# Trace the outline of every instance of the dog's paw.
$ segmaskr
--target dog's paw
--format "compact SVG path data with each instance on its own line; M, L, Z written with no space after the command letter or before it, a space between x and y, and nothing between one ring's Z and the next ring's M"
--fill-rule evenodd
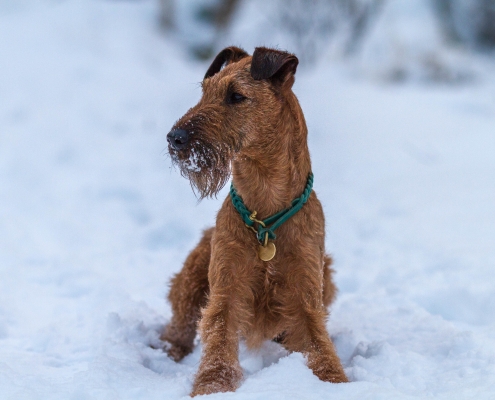
M326 382L337 383L344 383L349 381L343 370L342 366L338 363L333 364L329 363L325 363L317 365L313 364L314 365L309 365L315 375L321 380Z
M164 348L164 350L170 358L171 358L176 362L178 362L182 360L182 359L193 351L193 348L189 346L184 346L176 344L170 344L168 343Z
M191 395L191 397L220 392L226 392L235 391L239 385L243 375L240 366L231 366L224 363L216 363L216 364L200 366L200 370L196 376Z
M182 359L193 351L193 340L187 337L185 341L183 337L179 336L177 329L173 329L172 325L168 325L164 330L160 338L161 343L162 342L162 347L163 351L167 353L168 356L177 362L181 361Z

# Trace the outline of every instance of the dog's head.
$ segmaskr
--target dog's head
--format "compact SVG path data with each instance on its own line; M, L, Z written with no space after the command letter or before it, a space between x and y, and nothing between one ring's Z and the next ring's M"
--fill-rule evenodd
M230 177L231 161L236 157L250 157L258 151L264 151L260 144L266 145L266 140L261 140L264 133L275 130L280 122L282 109L293 84L298 60L293 54L263 47L256 48L252 57L238 47L227 47L218 54L206 72L202 85L203 94L200 102L176 122L167 136L169 151L173 162L179 166L181 174L189 180L200 198L214 196L225 184Z

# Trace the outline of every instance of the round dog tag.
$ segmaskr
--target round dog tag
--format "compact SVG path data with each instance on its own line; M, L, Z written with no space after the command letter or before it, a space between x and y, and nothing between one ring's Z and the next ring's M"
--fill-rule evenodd
M274 243L272 242L268 242L266 246L260 245L262 246L259 246L258 254L259 258L263 261L269 261L273 259L276 253L276 247Z

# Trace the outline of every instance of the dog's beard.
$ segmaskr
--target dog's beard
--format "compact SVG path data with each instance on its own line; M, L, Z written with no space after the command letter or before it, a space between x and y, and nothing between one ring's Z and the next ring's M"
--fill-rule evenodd
M214 197L222 189L229 179L231 174L230 164L234 151L232 147L224 143L206 143L196 139L189 144L188 148L181 151L169 150L173 163L179 167L181 175L190 181L192 188L199 200L201 200L206 197Z

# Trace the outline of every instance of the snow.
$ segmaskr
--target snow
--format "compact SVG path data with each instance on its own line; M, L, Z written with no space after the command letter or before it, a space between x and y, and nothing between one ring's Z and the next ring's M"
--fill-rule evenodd
M227 189L215 200L196 201L188 182L172 167L166 152L166 134L173 123L200 98L199 83L208 65L189 61L181 50L157 29L157 2L74 1L5 1L0 1L0 343L0 391L2 399L175 399L188 396L200 356L200 346L180 364L172 361L157 347L160 329L172 315L166 300L167 284L205 228L211 224ZM314 69L300 68L294 89L299 97L308 123L316 190L324 205L327 222L327 246L334 256L339 294L327 326L352 383L335 385L319 381L306 366L302 354L287 354L278 344L268 343L256 354L241 346L240 357L246 378L236 393L216 394L210 398L262 399L494 399L495 387L495 70L489 62L482 77L467 85L386 84L354 77L345 64L323 60Z

